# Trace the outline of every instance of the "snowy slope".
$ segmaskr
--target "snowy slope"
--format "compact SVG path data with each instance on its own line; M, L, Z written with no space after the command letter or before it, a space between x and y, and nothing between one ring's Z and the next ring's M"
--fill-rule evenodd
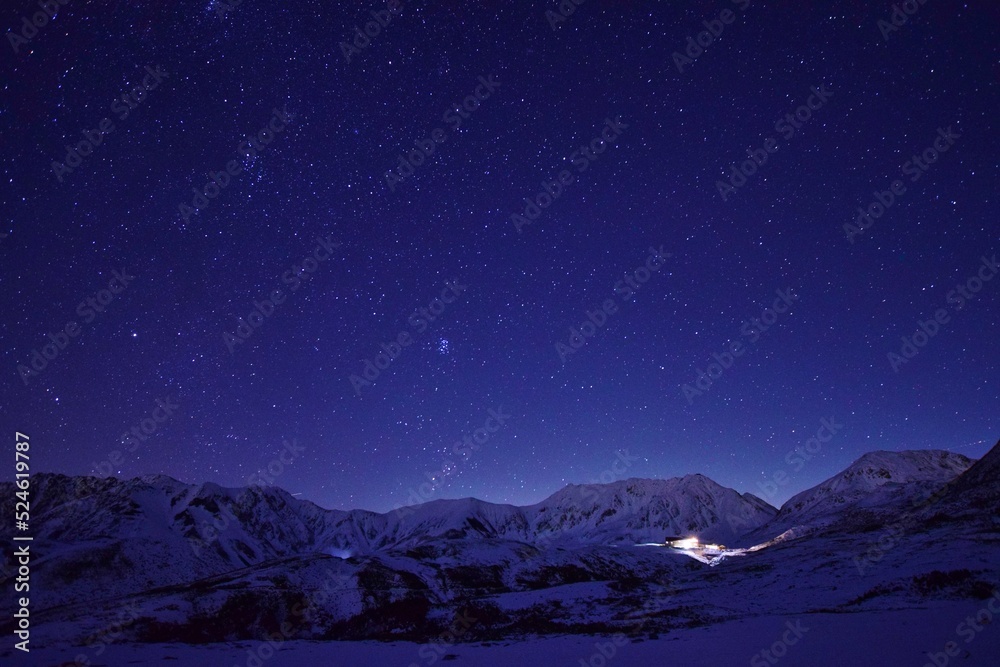
M957 479L950 493L955 497L974 489L978 490L982 496L993 498L994 506L1000 493L1000 440L994 447L975 463Z
M388 513L326 510L275 487L231 489L212 484L187 485L162 475L122 480L40 474L32 478L32 514L38 552L43 554L37 575L45 582L38 599L48 605L88 600L95 585L110 595L122 595L151 588L176 585L291 556L314 553L343 556L374 554L393 549L409 549L437 539L503 539L545 547L590 544L636 544L680 532L714 540L733 540L743 529L764 525L777 510L748 494L743 496L698 474L670 480L626 480L606 485L570 486L534 506L518 507L489 503L473 499L439 500ZM0 505L10 504L14 493L6 493ZM8 553L5 572L14 566Z
M525 507L489 503L470 498L455 500L437 500L390 513L352 512L338 518L323 529L318 541L323 549L356 553L369 553L392 546L409 546L434 537L463 538L497 537L537 544L577 543L582 544L631 544L653 540L660 541L668 534L695 535L707 540L732 540L748 530L761 526L773 517L776 510L758 498L723 487L700 474L666 480L629 479L606 484L570 485L537 504Z
M528 542L571 541L589 543L661 540L665 533L689 533L713 539L733 539L739 532L765 524L777 511L750 494L741 495L698 474L670 480L629 479L606 485L569 486L534 506L522 507L489 503L475 499L438 500L389 513L325 510L307 501L296 499L280 488L227 489L211 483L193 486L160 475L126 480L81 478L42 474L33 477L33 514L42 539L76 543L92 539L141 538L171 542L181 538L234 567L305 550L369 553L395 546L411 546L430 538L498 537Z
M601 485L570 485L536 505L526 508L533 532L538 535L554 535L582 543L608 543L633 544L653 541L660 542L668 535L698 536L702 541L731 542L747 531L765 524L775 515L775 509L751 494L742 494L721 486L703 475L697 474L665 480L629 479Z
M774 531L781 519L811 528L709 567L671 548L627 543L662 540L662 533L696 533L706 540L728 541L743 521L760 526L776 511L749 494L741 495L697 474L670 480L626 480L609 485L570 486L535 505L521 508L469 499L427 503L402 514L328 511L276 489L228 490L211 484L189 486L161 476L121 481L38 475L34 485L36 540L33 544L32 595L38 642L85 641L127 607L139 617L123 631L124 641L233 641L265 637L281 619L292 621L291 638L432 641L466 613L479 619L462 641L488 641L544 635L624 633L631 638L760 617L871 614L918 608L942 601L974 605L1000 586L1000 518L977 505L1000 485L995 450L973 469L966 458L940 452L872 453L830 480L791 500L762 532ZM199 527L229 516L217 539L209 539ZM304 604L314 611L299 619L294 610ZM933 489L932 501L914 502ZM191 547L194 538L205 541L198 550Z
M578 667L582 664L626 665L633 667L676 665L688 667L712 667L755 664L818 667L877 667L932 664L927 654L942 655L947 642L959 643L960 657L950 664L966 667L995 667L1000 648L1000 634L991 627L971 637L955 635L955 625L982 607L982 603L948 601L908 610L852 613L815 613L805 617L765 616L725 622L706 627L677 628L659 636L629 638L623 643L620 637L577 635L531 638L518 641L461 643L454 645L409 642L337 641L285 641L272 654L264 641L187 645L174 643L146 644L115 643L102 652L100 663L111 665L176 664L191 667L258 664L248 657L265 653L270 658L259 661L269 667L300 667L304 665L345 665L367 667L447 665L451 667ZM89 657L97 651L67 643L43 649L32 648L32 657L41 665L71 665L82 650ZM785 635L788 625L801 620L806 631L802 639L789 647L780 663L766 661L758 653ZM12 649L0 649L0 658L16 660ZM614 651L610 660L600 663L603 653Z
M962 455L940 450L917 450L900 452L877 451L863 455L843 471L812 488L797 494L784 503L772 521L764 527L749 533L741 542L748 544L763 541L790 529L824 530L845 523L855 523L858 527L880 522L886 512L892 514L941 488L970 468L974 461Z

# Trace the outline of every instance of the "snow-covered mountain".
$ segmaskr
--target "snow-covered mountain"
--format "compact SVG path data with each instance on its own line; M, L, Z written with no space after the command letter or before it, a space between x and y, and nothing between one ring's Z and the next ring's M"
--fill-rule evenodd
M544 547L661 542L667 534L694 535L717 541L734 541L744 530L760 527L773 517L776 510L752 495L742 495L698 474L670 480L629 479L605 485L569 486L529 508L489 503L474 499L439 500L387 513L326 510L275 487L224 488L212 483L188 485L163 475L121 480L39 474L33 477L32 500L36 545L63 545L48 557L48 569L62 580L80 580L120 595L150 587L174 585L286 557L314 553L352 557L413 548L436 539L503 539ZM62 584L53 594L65 602L86 598L88 587Z
M956 482L950 492L953 497L959 497L966 492L976 490L984 499L991 500L994 508L1000 501L1000 440L995 446L980 459L973 464Z
M569 485L537 504L525 507L489 503L470 498L458 500L438 500L390 513L351 512L328 526L318 540L323 548L356 553L368 553L389 547L412 546L428 538L444 537L453 538L484 537L510 539L533 544L632 544L649 541L662 541L666 535L692 535L715 541L733 540L746 531L763 525L773 517L777 510L758 498L723 487L700 474L666 480L630 479L605 484Z
M474 499L438 500L382 514L360 510L349 511L325 510L308 501L296 499L278 487L231 489L212 484L186 485L163 475L128 480L77 478L40 473L33 479L34 516L44 539L77 542L108 537L188 538L197 552L219 542L216 553L230 562L242 564L306 550L369 553L392 547L410 547L430 538L502 538L526 542L625 543L663 539L666 534L694 535L713 540L731 540L750 529L762 526L775 515L776 509L750 494L742 495L699 474L665 480L628 479L607 484L570 485L535 505L523 507L490 503Z
M765 614L842 612L923 605L928 598L976 599L1000 585L994 568L1000 554L1000 518L995 510L1000 471L1000 444L978 464L949 452L877 452L864 456L840 474L789 500L779 512L751 494L740 494L698 474L670 480L629 479L610 484L568 486L535 505L524 507L486 503L475 499L440 500L389 513L325 510L276 488L226 489L213 484L187 485L162 475L119 481L40 474L33 477L32 615L52 638L85 638L105 627L124 605L138 616L124 631L128 641L217 641L264 637L279 619L292 619L295 638L408 639L427 642L465 615L479 619L466 638L481 640L536 634L661 632ZM733 544L745 529L768 545L724 560L712 568L675 550L636 543L660 542L668 533ZM297 606L314 608L309 618L295 619ZM774 541L790 524L805 528ZM10 512L13 493L6 493L0 505Z
M743 543L755 543L790 529L821 530L851 522L859 526L882 522L885 513L891 514L936 491L969 469L975 461L962 455L940 450L916 450L899 452L877 451L863 455L844 470L814 487L797 494L784 503L772 521L762 528L748 532L743 539Z
M574 485L568 486L536 505L525 508L532 532L537 535L558 535L579 543L631 544L651 541L662 542L666 535L698 536L703 541L730 543L748 531L765 524L776 514L776 509L752 494L741 494L699 474L664 480L629 479L606 484Z

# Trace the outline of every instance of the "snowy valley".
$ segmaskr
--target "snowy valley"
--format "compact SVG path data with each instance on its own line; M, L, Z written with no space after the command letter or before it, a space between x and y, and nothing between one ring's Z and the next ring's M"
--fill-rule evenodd
M120 480L40 474L33 479L36 525L31 590L35 611L32 655L51 656L50 665L84 656L94 664L124 664L148 651L182 656L186 664L215 663L221 659L249 665L260 648L276 666L296 655L358 655L342 664L430 665L450 655L456 664L492 664L481 647L505 646L512 656L529 644L572 653L573 659L521 664L599 664L609 651L642 661L667 646L716 664L777 664L777 652L788 652L787 664L824 664L825 629L853 621L879 624L879 618L907 618L911 632L893 648L912 655L894 664L915 664L944 649L934 642L996 596L1000 581L1000 447L978 461L943 451L872 452L840 473L775 509L755 496L728 489L699 474L665 480L629 479L602 485L570 485L531 507L497 505L472 499L439 500L389 513L326 510L277 488L226 489L210 483L192 487L163 476ZM1000 639L995 622L962 646L964 665L989 664ZM721 547L676 548L663 544L667 536L681 536ZM913 640L913 624L927 627L925 644ZM722 627L733 628L729 641L712 640ZM851 664L881 664L862 655Z

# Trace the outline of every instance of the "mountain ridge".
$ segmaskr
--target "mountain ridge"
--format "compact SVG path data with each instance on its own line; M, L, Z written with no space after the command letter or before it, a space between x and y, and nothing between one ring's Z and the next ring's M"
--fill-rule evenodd
M191 486L165 476L102 480L41 473L33 480L32 596L40 628L52 628L47 642L89 636L126 602L136 607L138 619L125 631L130 641L225 641L264 637L276 618L293 614L297 604L311 600L317 613L295 627L299 638L432 640L463 610L473 609L483 638L517 637L525 633L559 634L628 629L620 612L650 598L660 599L669 613L649 617L650 626L661 630L765 613L796 613L919 605L930 596L974 597L997 584L994 565L1000 529L995 491L1000 483L995 451L978 466L959 454L925 451L871 454L806 492L807 503L774 509L753 495L725 488L702 474L657 481L633 478L597 485L569 485L532 506L497 505L475 499L431 501L402 517L361 510L327 510L276 487L227 488L211 483ZM693 533L707 541L761 535L751 548L729 548L715 557L665 547L665 536ZM17 568L9 553L1 561L8 578ZM781 532L780 513L801 528ZM788 597L790 583L807 595ZM12 492L0 505L12 511Z
M414 548L429 539L448 538L506 539L535 545L631 544L662 541L668 535L694 536L706 542L729 544L764 541L797 526L828 527L863 510L865 516L913 497L929 494L966 471L974 462L965 456L940 450L912 450L901 452L874 451L861 456L840 473L790 498L779 510L748 491L742 494L698 472L668 479L629 478L606 483L568 484L535 504L521 506L493 503L473 498L439 499L382 513L365 510L326 509L309 500L297 498L278 486L224 487L213 482L189 485L166 475L146 475L129 479L72 477L56 473L37 473L34 477L33 514L45 537L59 540L71 535L77 540L143 536L162 540L165 553L180 539L193 547L195 558L217 559L210 568L246 566L264 559L305 552L368 554L395 548Z

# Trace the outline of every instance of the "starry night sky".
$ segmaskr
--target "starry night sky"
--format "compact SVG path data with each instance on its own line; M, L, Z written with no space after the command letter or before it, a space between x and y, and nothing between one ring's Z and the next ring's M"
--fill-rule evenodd
M545 13L557 3L407 2L365 47L343 53L354 32L387 4L245 1L232 7L184 1L71 1L29 41L0 45L0 233L3 381L0 414L4 437L30 435L33 470L128 477L162 472L187 482L239 486L286 454L273 483L325 507L386 510L405 502L472 496L495 502L533 504L568 483L700 473L776 504L838 471L866 451L941 448L980 457L997 439L1000 370L996 342L1000 278L966 300L952 293L1000 251L997 217L1000 13L994 2L928 2L884 40L892 2L747 2L585 2L553 29ZM726 9L733 12L721 35L680 72L674 55ZM852 235L843 228L897 179L906 189L871 227ZM895 368L888 357L940 308L948 319L915 355ZM717 182L768 140L775 149L743 185L722 197ZM564 170L572 182L527 225L511 220ZM114 126L71 173L53 166L107 118ZM744 352L698 396L683 391L737 340ZM913 183L905 163L935 144L940 127L958 136ZM408 343L370 385L351 379L404 332ZM184 205L229 163L236 175L197 213L182 215ZM399 157L437 131L434 154L397 183ZM41 371L27 372L34 356L73 320L80 329ZM807 461L787 454L816 434L825 418L843 426ZM237 327L275 289L281 300L244 341ZM5 3L0 26L18 33L38 3ZM796 296L762 333L751 322L775 302L777 289ZM783 121L823 87L831 94L796 127ZM583 321L610 301L613 310L593 332ZM238 147L269 125L274 132L252 152ZM144 81L152 87L126 108L120 98ZM782 472L788 477L770 496L758 485ZM156 432L122 442L144 419ZM595 334L576 350L571 328ZM471 113L452 110L479 89Z

